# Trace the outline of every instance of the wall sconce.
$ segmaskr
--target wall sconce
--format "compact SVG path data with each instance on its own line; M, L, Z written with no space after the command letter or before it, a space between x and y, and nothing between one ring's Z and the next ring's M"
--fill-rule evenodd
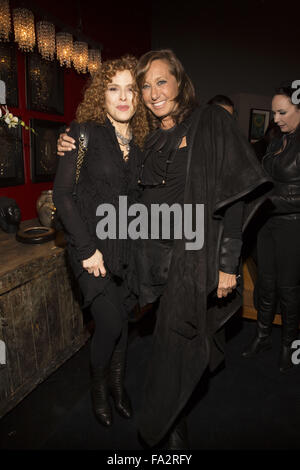
M47 60L53 60L55 52L55 28L53 24L49 22L45 21L41 21L36 24L37 33L37 37L38 49L42 57Z
M0 40L5 41L9 41L9 35L11 31L11 18L8 0L0 0Z
M35 38L34 17L31 11L27 9L23 8L18 8L13 10L13 18L14 28L15 40L18 44L19 48L25 52L32 52L35 44Z
M97 49L90 49L88 52L88 57L89 55L88 62L88 71L91 73L89 74L93 74L99 71L101 66L101 51Z
M80 42L76 41L78 42L74 42L73 55L72 59L75 70L80 73L85 73L87 72L88 60L88 44L84 42Z
M71 34L65 32L61 32L56 34L56 51L57 59L58 59L61 66L65 65L67 67L71 67L71 64L73 52L73 38Z

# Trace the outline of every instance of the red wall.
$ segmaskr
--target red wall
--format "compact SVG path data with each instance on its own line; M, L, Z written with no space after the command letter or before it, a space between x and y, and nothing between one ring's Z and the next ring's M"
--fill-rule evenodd
M102 44L102 59L113 58L126 53L131 53L138 57L151 48L150 17L150 11L142 10L139 4L123 2L120 6L114 2L98 2L99 6L92 0L79 1L80 9L76 8L74 0L63 0L59 2L46 2L39 0L37 10L32 9L35 15L35 22L46 18L38 16L38 6L47 11L73 28L78 27L80 11L82 20L82 33L93 40ZM25 67L25 54L18 51L17 55L18 63L19 108L10 108L11 112L21 117L28 126L31 118L44 119L69 123L74 117L77 106L81 99L83 88L89 75L76 73L73 68L64 70L64 104L65 114L62 116L26 110ZM21 210L23 220L31 219L36 217L36 201L42 190L51 189L54 183L32 183L30 175L30 158L29 131L23 130L23 147L25 178L25 184L0 189L0 195L15 199ZM11 3L11 8L22 6L16 1ZM29 8L36 3L27 4L23 0L22 5ZM60 31L56 27L56 32Z

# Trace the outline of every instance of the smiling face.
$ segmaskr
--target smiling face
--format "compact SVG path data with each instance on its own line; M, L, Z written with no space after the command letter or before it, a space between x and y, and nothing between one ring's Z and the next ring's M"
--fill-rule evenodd
M291 102L290 98L284 95L274 95L272 102L272 109L274 116L274 120L276 124L280 127L281 131L285 133L289 133L294 132L297 127L300 123L300 109L295 105Z
M105 94L105 106L108 116L113 122L124 123L128 122L134 114L136 109L136 99L134 89L134 80L130 70L124 70L116 73L107 87Z
M176 108L177 104L175 100L178 94L178 84L176 78L170 72L168 63L165 60L158 59L153 60L147 72L146 71L144 82L142 88L142 95L145 104L156 117L162 120L166 120L169 116Z

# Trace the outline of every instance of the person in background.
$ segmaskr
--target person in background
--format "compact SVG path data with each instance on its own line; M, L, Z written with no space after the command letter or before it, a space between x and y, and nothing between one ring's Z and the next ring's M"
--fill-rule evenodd
M274 188L264 208L264 223L258 234L257 249L258 277L258 301L257 328L255 336L248 347L243 352L243 357L248 358L271 347L271 331L278 297L280 307L282 323L282 343L279 362L280 371L285 372L294 365L291 359L293 342L298 337L300 309L300 165L299 153L300 149L300 105L293 103L291 99L294 89L289 86L277 88L272 100L272 110L275 122L281 132L270 141L265 155L262 160L262 166L274 181Z
M218 105L222 107L232 115L234 114L234 104L233 102L228 96L219 94L220 95L215 95L214 97L209 100L207 104L213 104Z
M137 170L141 150L148 128L144 107L140 101L134 75L137 60L129 55L117 59L103 62L100 72L94 75L76 112L76 120L71 123L69 137L71 141L68 154L60 159L54 183L53 200L67 237L67 246L70 263L83 295L83 308L89 307L95 323L95 329L91 343L92 401L95 415L103 425L109 426L114 422L110 402L110 394L114 401L116 409L122 417L130 418L132 414L131 402L124 387L128 325L128 313L137 301L131 294L127 279L130 271L131 249L130 240L99 239L96 234L96 226L100 218L95 217L98 205L105 203L113 204L117 210L119 195L127 196L129 202L134 200L137 189ZM73 196L77 167L78 141L81 123L85 123L89 135L88 149L84 157L76 189L76 200Z

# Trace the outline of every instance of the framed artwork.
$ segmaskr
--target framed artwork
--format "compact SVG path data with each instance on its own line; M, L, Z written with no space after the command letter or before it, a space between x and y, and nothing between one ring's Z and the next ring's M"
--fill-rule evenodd
M16 47L14 44L6 43L0 43L0 79L5 82L6 88L6 103L8 107L18 108L18 85L17 66ZM4 103L0 103L1 104L6 104Z
M36 134L31 133L30 137L31 153L31 178L33 182L44 182L53 181L56 171L58 161L57 150L57 141L59 134L65 125L64 123L35 119L30 120L30 125L36 132Z
M269 110L255 109L251 109L250 113L249 134L249 142L253 143L262 138L267 130L270 120L270 114L271 114Z
M24 184L24 165L23 152L22 131L22 127L18 126L15 128L9 128L5 125L0 125L0 187L14 186Z
M37 53L31 53L26 56L26 92L27 107L29 110L62 115L64 114L64 71L59 65L57 61L48 61L44 59Z

